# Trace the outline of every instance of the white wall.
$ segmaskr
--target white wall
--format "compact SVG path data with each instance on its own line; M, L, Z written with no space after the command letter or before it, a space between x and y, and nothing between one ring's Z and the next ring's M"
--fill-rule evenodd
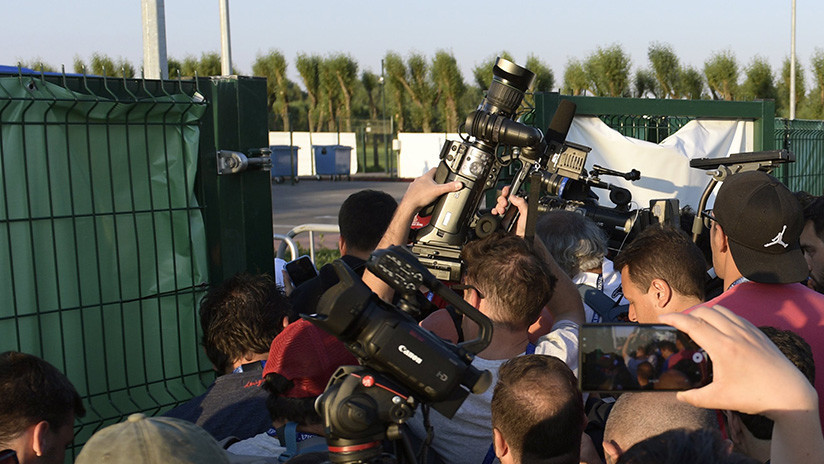
M350 174L356 173L358 168L357 161L357 138L355 133L351 132L332 133L326 132L311 132L311 144L310 142L310 132L292 132L290 138L290 132L281 132L269 131L269 145L293 145L299 147L298 154L298 176L310 176L315 174L314 165L314 153L310 146L315 145L342 145L352 147L350 158Z
M402 178L414 178L419 176L438 165L440 161L439 156L442 148L446 140L460 140L458 134L436 133L398 133L398 140L400 145L399 160L399 167L398 176Z

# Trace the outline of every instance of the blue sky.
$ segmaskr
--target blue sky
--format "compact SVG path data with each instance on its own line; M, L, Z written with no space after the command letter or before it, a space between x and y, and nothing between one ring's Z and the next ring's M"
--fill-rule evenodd
M381 59L389 49L406 56L413 51L431 57L439 48L453 52L468 82L471 78L471 68L505 49L522 65L529 53L539 56L554 72L558 83L570 58L583 59L598 48L620 43L632 59L633 70L648 66L646 54L650 42L670 43L683 62L701 70L706 59L715 51L732 50L743 69L756 54L766 58L776 71L790 50L790 0L707 0L650 2L589 0L567 1L488 1L411 0L395 2L312 0L308 1L230 0L233 63L243 72L249 73L256 55L278 48L288 59L290 78L298 80L293 62L297 53L348 53L357 60L361 68L379 72ZM15 64L18 59L30 60L38 57L55 67L65 63L69 71L77 54L87 62L94 51L125 58L138 67L142 64L141 0L87 0L26 2L5 0L2 8L4 20L0 33L0 64ZM178 58L220 50L219 0L165 0L168 55ZM817 0L797 0L797 53L800 63L806 67L816 47L824 49L824 2ZM807 89L812 84L807 74Z

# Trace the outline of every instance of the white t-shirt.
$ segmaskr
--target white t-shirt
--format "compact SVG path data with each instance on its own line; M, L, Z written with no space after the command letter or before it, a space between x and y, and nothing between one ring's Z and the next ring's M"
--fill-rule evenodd
M486 456L492 443L491 404L495 384L498 380L498 369L506 360L490 360L476 357L471 364L476 368L490 371L492 375L492 384L483 394L470 394L458 410L452 419L448 419L436 411L430 410L430 422L434 429L432 448L445 463L458 463L481 464ZM563 360L577 375L578 365L578 325L568 320L560 320L554 324L550 333L540 338L535 348L535 354L551 355ZM415 436L422 440L425 436L422 415L419 409L408 423L410 429Z

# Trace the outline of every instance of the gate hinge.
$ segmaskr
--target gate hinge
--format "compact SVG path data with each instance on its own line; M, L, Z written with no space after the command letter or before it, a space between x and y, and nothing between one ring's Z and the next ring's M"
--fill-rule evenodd
M250 149L248 155L240 152L228 150L220 150L216 152L217 160L217 171L219 175L239 173L249 169L268 170L271 168L271 159L270 157L271 151L268 147L266 148Z

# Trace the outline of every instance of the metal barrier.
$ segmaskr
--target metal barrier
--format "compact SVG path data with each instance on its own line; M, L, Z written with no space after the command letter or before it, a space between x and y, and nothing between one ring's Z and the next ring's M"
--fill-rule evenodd
M291 260L298 258L299 254L298 247L294 240L290 237L286 235L280 234L273 234L273 240L280 240L284 242L288 247L291 254ZM282 255L278 255L277 258L284 259Z
M302 233L308 232L310 243L309 245L310 257L313 263L315 262L314 232L335 233L339 233L339 226L330 224L303 224L295 227L286 234L287 239L291 239ZM287 246L287 242L285 241L278 247L277 257L283 259ZM297 257L296 252L292 250L293 259ZM278 237L276 234L275 236L276 240Z
M824 195L824 121L816 120L791 120L780 118L776 119L775 132L776 147L786 148L796 155L796 162L784 165L777 169L775 175L780 179L793 191L802 190L815 195Z

